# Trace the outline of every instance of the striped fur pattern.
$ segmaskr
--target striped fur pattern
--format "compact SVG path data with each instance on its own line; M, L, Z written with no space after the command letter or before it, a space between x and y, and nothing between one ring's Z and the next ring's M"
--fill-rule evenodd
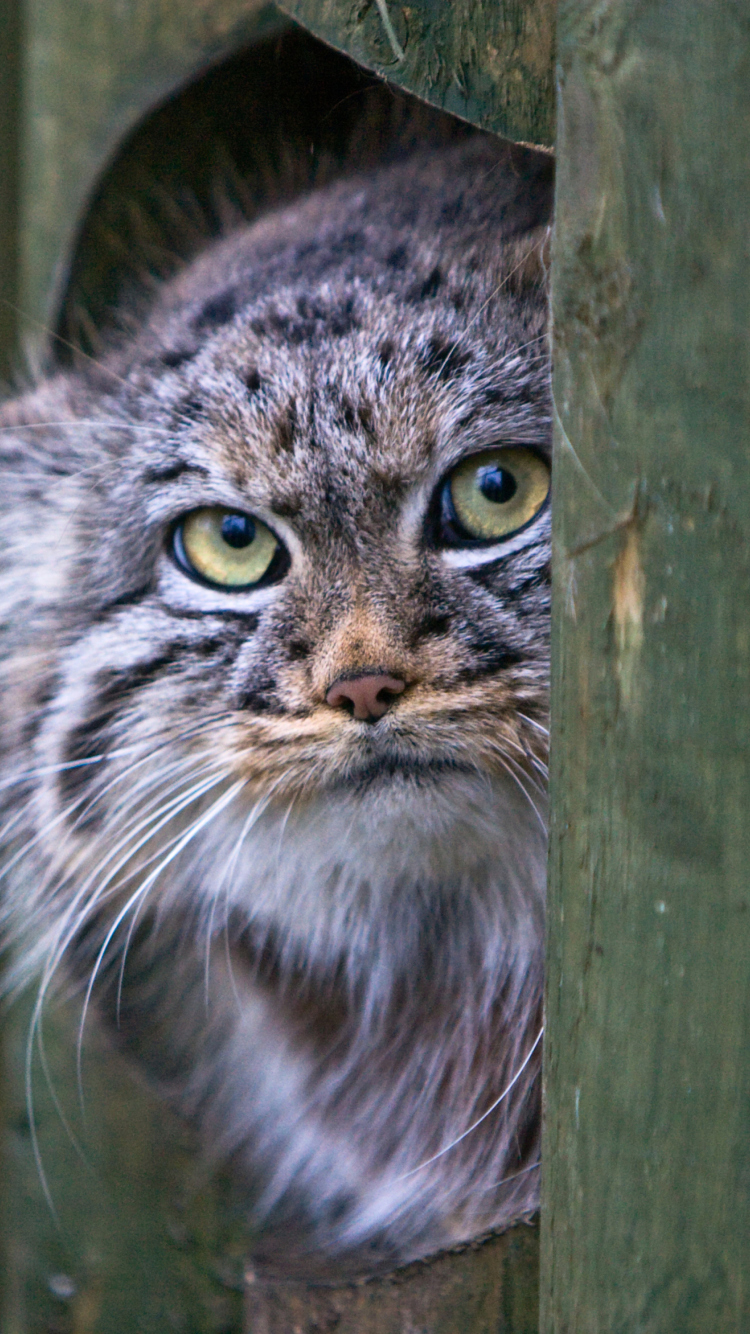
M550 451L543 249L551 201L548 157L482 137L336 184L232 233L165 285L137 336L124 338L99 361L51 378L2 408L3 907L20 980L39 973L43 1000L63 978L79 983L88 1010L202 1133L209 1152L230 1165L258 1234L258 1262L274 1272L308 1276L377 1271L503 1226L535 1209L538 1183L550 518L546 509L517 537L474 560L442 550L430 534L436 487L460 458L500 442ZM249 511L269 524L289 551L289 571L278 582L246 592L219 591L190 580L169 555L169 535L180 515L209 504ZM324 702L332 680L373 664L407 685L377 724L359 722Z

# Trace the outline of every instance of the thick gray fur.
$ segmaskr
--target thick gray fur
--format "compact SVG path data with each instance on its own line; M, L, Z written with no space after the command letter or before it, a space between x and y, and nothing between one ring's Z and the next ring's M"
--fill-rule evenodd
M331 187L232 233L165 285L138 335L125 337L98 362L52 378L2 408L2 730L6 930L16 945L18 979L41 972L43 996L62 978L78 978L92 1012L231 1167L259 1233L258 1262L277 1272L316 1275L377 1271L526 1217L537 1206L544 873L549 544L548 512L478 565L451 564L430 534L438 483L463 456L497 444L526 444L549 455L550 423L543 247L550 210L550 159L480 137ZM274 526L292 556L286 577L258 593L220 593L191 581L169 557L169 536L180 515L208 503L248 510ZM331 680L366 667L399 676L408 686L377 724L358 722L324 702Z

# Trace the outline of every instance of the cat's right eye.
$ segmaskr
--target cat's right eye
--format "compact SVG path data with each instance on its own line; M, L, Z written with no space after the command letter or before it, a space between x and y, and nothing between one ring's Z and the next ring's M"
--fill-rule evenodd
M186 515L175 527L172 538L172 550L176 562L185 572L212 587L236 592L251 589L280 577L287 571L288 557L285 548L266 524L251 515L221 507L204 507Z
M540 512L548 499L550 484L550 469L544 459L532 448L520 446L490 449L467 457L446 477L439 494L440 520L440 538L444 546L488 546L506 540L528 525Z

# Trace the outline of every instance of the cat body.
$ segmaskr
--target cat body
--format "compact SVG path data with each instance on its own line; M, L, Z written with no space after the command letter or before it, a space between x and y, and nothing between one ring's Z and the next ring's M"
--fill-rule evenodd
M548 156L478 138L331 186L231 234L163 287L143 325L99 360L51 378L2 408L4 904L22 976L40 972L44 996L61 976L78 979L89 1009L233 1171L258 1232L257 1261L275 1273L319 1276L384 1269L525 1217L537 1204L544 877L550 515L546 501L501 540L472 536L448 513L468 460L479 459L499 497L499 449L534 475L548 467L551 434L542 249L551 206ZM265 541L270 564L252 581L225 572Z

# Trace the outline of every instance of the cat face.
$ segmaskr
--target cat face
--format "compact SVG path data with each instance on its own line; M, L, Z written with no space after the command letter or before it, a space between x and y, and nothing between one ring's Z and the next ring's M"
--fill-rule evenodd
M83 625L65 663L80 703L69 717L63 762L76 764L146 729L221 714L213 745L228 769L257 791L276 783L279 795L371 781L384 772L464 767L505 773L539 750L537 727L545 707L549 520L547 503L550 418L538 234L488 246L486 217L434 227L434 236L388 222L387 248L380 238L388 208L350 185L337 191L349 213L333 237L324 234L331 208L314 199L277 220L272 258L267 223L228 241L165 293L138 345L116 364L107 398L75 406L90 419L115 417L124 427L108 436L89 501L76 517L81 537L71 596ZM334 682L376 672L404 684L377 723L365 722L326 702ZM457 487L471 493L483 468L517 488L510 502L485 503L490 525L455 515ZM234 547L221 536L221 524L235 524ZM279 288L279 251L289 280ZM531 503L517 507L531 483ZM239 529L252 523L252 543Z
M31 709L37 761L60 771L48 781L45 814L83 838L122 806L122 788L112 778L139 746L243 785L244 798L286 801L326 791L466 771L524 782L542 753L547 655L550 419L541 246L547 184L498 175L508 151L478 143L334 188L226 240L165 289L144 329L103 367L45 390L47 416L64 424L47 464L65 479L26 501L27 523L47 525L43 581L56 591L38 615L37 663L45 704ZM370 674L389 682L376 718L357 718L345 690L332 707L332 687Z

